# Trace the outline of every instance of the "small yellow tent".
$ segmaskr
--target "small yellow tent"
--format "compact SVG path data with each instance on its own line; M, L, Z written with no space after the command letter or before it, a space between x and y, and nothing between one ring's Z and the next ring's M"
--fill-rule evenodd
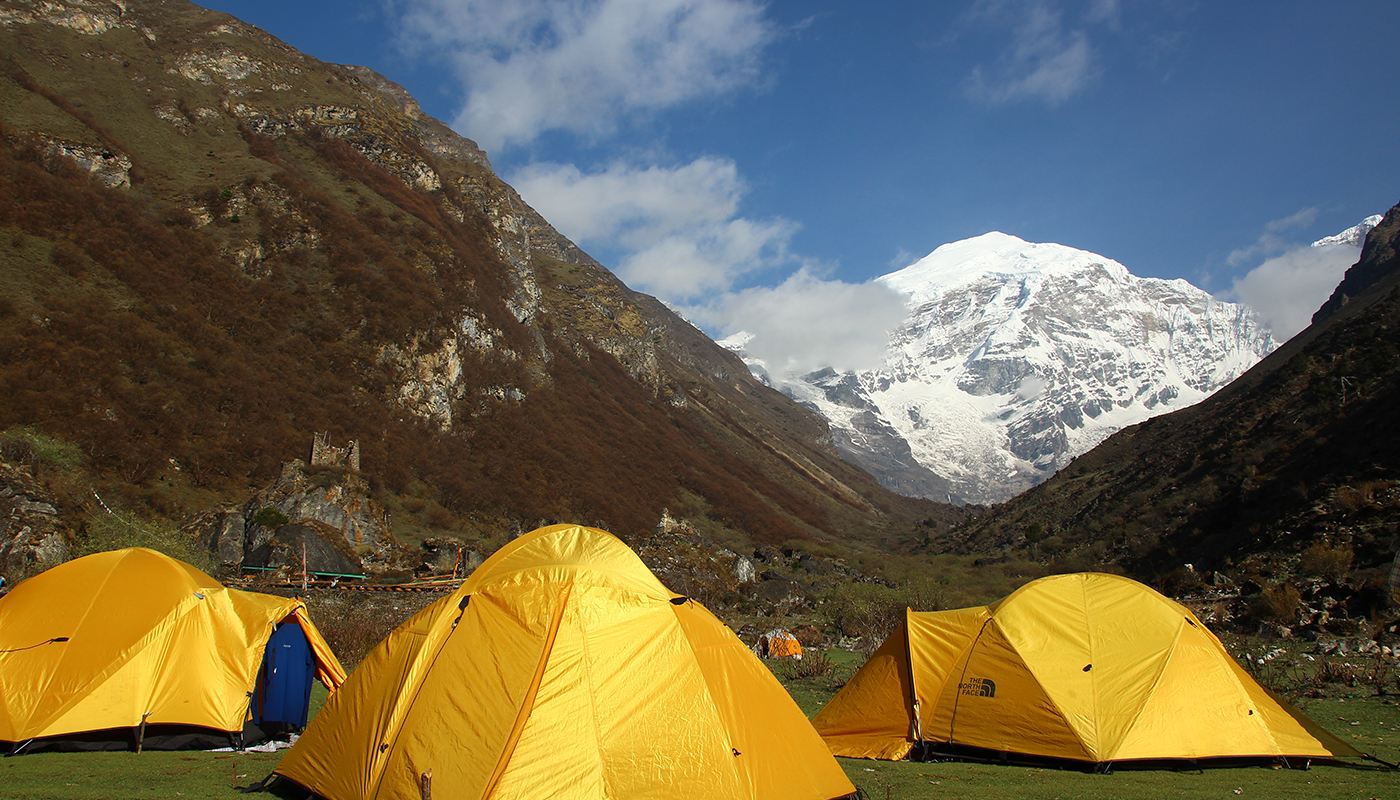
M802 658L802 649L800 643L794 635L788 631L780 629L773 629L760 635L753 649L756 655L762 658Z
M457 591L433 604L395 630L365 659L276 768L276 773L332 800L419 797L420 781L428 780L432 796L486 800L553 798L620 798L822 800L855 793L852 785L790 696L736 636L701 605L667 590L624 543L600 530L561 524L531 532L506 545L484 562Z
M279 625L297 623L313 656L317 675L332 691L346 678L342 667L311 622L302 601L227 588L194 567L147 548L129 548L90 555L59 565L23 582L0 600L0 745L11 751L85 739L97 750L101 744L160 746L159 736L177 737L187 728L207 730L228 743L242 736L270 638Z
M920 742L947 753L969 748L1101 764L1130 760L1356 756L1361 754L1258 684L1189 610L1141 584L1121 576L1085 573L1039 578L991 606L929 613L906 612L905 622L812 721L835 755L899 760Z

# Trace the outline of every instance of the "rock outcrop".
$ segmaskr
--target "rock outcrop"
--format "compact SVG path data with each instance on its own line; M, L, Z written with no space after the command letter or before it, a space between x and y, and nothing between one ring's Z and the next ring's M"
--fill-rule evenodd
M308 572L342 575L381 571L406 559L406 550L393 538L387 513L370 495L368 484L358 470L358 442L342 449L329 446L323 435L316 436L310 465L298 459L284 463L279 479L238 508L202 514L187 526L201 546L213 553L222 568L229 571L249 568L300 573L304 565Z
M0 577L5 579L3 588L7 589L24 578L67 560L75 534L67 521L60 516L56 498L37 480L29 469L0 460Z

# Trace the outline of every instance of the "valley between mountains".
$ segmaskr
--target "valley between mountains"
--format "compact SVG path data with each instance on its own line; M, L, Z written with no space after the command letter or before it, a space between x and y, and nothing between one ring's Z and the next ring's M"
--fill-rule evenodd
M1219 301L1183 281L1144 280L1104 256L996 232L949 244L880 280L909 304L880 369L779 376L744 356L742 336L718 344L655 298L635 291L559 232L493 171L488 154L432 117L394 81L361 67L324 63L237 19L179 0L0 2L0 560L7 586L80 554L134 543L158 547L231 579L289 580L310 552L323 570L390 584L467 568L523 531L561 520L601 527L628 541L672 589L701 598L745 634L783 623L813 643L871 646L902 610L985 603L1042 574L1088 570L1124 572L1170 593L1218 606L1219 625L1292 636L1377 637L1394 617L1396 537L1400 534L1400 428L1393 419L1400 378L1400 211L1367 221L1355 265L1307 330L1281 343L1247 307Z

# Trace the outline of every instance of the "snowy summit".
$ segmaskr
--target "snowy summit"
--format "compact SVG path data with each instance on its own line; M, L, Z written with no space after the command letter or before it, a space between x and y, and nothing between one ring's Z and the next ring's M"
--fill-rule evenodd
M1340 245L1359 248L1363 246L1367 234L1383 221L1383 215L1376 214L1368 217L1358 224L1338 234L1320 239L1312 243L1312 247L1336 246Z
M892 489L946 502L999 503L1034 485L1123 427L1198 402L1248 369L1277 346L1268 329L1243 305L1221 302L1183 280L1139 279L1115 260L1061 245L1031 243L1004 233L994 232L942 246L916 263L878 279L907 297L909 316L893 331L883 367L863 373L814 372L784 390L826 416L846 457L868 469Z

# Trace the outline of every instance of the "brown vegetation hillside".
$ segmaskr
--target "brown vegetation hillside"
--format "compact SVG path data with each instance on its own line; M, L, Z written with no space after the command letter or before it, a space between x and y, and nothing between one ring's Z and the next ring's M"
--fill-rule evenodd
M957 519L959 511L892 494L837 456L818 417L753 379L742 363L653 299L633 292L556 232L493 174L482 151L421 113L400 88L366 70L319 63L250 26L179 0L129 4L5 1L0 19L0 406L0 430L25 427L78 446L104 495L139 513L178 518L220 504L241 502L275 478L282 463L304 455L315 432L360 443L365 476L409 535L497 536L555 519L594 524L630 538L655 527L665 511L732 545L820 540L864 547Z

